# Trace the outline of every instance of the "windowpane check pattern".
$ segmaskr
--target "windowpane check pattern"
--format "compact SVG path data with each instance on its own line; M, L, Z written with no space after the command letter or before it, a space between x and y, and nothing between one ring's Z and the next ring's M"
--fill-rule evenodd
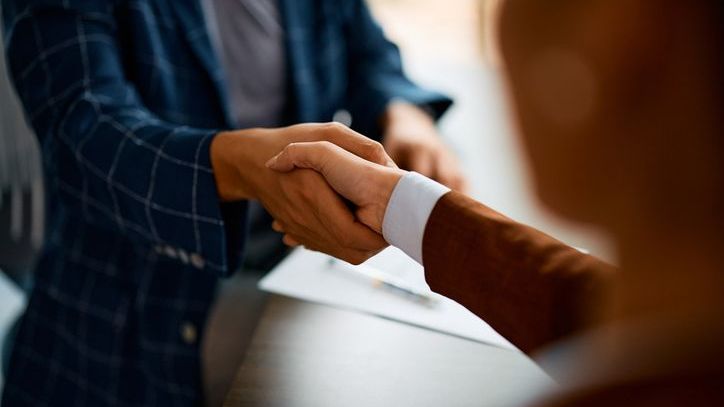
M208 148L217 130L235 127L228 112L224 77L211 46L198 0L2 0L6 51L11 77L41 146L48 199L48 235L36 271L36 280L14 349L2 406L101 405L126 406L197 406L201 401L199 346L218 278L236 270L244 243L245 204L219 204ZM433 107L440 115L451 102L439 94L418 88L404 77L397 48L386 40L361 0L281 0L290 65L290 123L330 121L338 109L351 111L357 129L378 137L377 119L390 99L398 97Z

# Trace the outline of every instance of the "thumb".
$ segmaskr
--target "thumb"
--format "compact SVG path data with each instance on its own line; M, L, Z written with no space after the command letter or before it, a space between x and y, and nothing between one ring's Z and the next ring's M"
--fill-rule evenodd
M328 142L304 142L302 143L292 143L287 146L278 154L266 163L266 167L275 171L282 172L288 172L296 168L300 168L311 169L316 171L322 173L326 162L333 146Z

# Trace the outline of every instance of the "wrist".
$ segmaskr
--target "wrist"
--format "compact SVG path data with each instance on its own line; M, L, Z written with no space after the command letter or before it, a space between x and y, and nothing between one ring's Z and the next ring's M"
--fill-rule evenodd
M254 157L246 156L246 152L253 151L247 144L253 143L251 135L246 131L230 131L217 134L212 141L210 149L211 161L215 177L219 197L221 201L227 202L243 200L256 199L256 194L253 181L250 175L259 173L255 167ZM264 164L256 163L260 169Z
M376 188L377 192L376 203L374 213L374 224L373 229L379 233L382 233L382 227L387 209L393 193L400 180L408 172L400 169L386 168L383 172L380 178L378 188Z

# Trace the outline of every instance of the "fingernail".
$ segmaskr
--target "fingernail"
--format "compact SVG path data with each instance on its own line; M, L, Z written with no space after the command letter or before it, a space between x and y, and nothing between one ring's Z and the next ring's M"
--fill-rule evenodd
M278 155L271 158L271 159L266 162L265 166L270 169L274 167L278 160Z

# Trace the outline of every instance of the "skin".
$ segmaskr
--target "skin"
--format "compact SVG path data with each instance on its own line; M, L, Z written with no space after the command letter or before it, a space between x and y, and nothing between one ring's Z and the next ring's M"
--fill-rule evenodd
M684 2L672 0L607 0L538 2L531 0L509 0L504 3L501 26L502 52L517 125L532 169L537 194L543 204L564 218L596 226L608 233L618 249L621 270L606 314L613 321L663 317L666 325L696 321L703 336L710 325L721 323L710 315L724 308L724 272L724 171L722 130L722 91L720 87L721 65L718 37L721 22L717 2ZM283 172L306 167L320 172L335 190L356 204L358 219L378 232L393 188L404 172L364 161L344 149L324 143L291 144L267 164L272 169ZM282 221L276 228L288 234L290 243L309 243L286 228ZM697 335L697 329L688 324L685 332Z
M330 142L291 143L279 154L266 163L267 167L276 171L288 173L293 173L295 168L311 169L322 175L334 190L355 204L357 218L371 229L381 234L384 215L393 190L400 178L404 175L405 171L397 168L380 166L356 155ZM277 231L286 233L290 241L310 243L303 238L294 234L286 226L284 222L277 219L274 227Z
M392 102L382 119L382 125L385 130L383 145L390 156L400 167L429 177L455 190L467 192L469 188L468 182L461 170L457 158L443 142L430 115L415 106L402 102Z
M218 193L222 201L257 200L292 234L312 248L329 253L354 263L360 263L387 246L379 231L372 230L356 218L339 196L317 172L302 171L286 174L271 171L264 166L265 161L288 144L301 141L328 141L370 161L386 166L396 166L381 144L371 140L339 124L306 124L277 129L253 129L220 133L214 139L211 146L211 158L215 173ZM385 144L390 154L406 166L447 183L453 188L464 189L466 184L454 156L441 141L431 117L417 107L405 103L395 102L390 105L382 118ZM284 238L289 245L297 243L290 235Z
M265 168L263 158L275 154L291 141L300 140L331 140L357 154L382 165L394 165L381 145L339 124L305 124L279 129L254 129L221 133L217 135L211 145L211 158L215 173L218 193L223 201L258 200L277 219L284 222L290 232L306 241L315 242L314 247L359 263L387 246L386 242L376 233L363 224L357 221L340 197L334 192L320 175L311 171L303 171L287 174L275 173ZM328 215L322 217L322 210Z

